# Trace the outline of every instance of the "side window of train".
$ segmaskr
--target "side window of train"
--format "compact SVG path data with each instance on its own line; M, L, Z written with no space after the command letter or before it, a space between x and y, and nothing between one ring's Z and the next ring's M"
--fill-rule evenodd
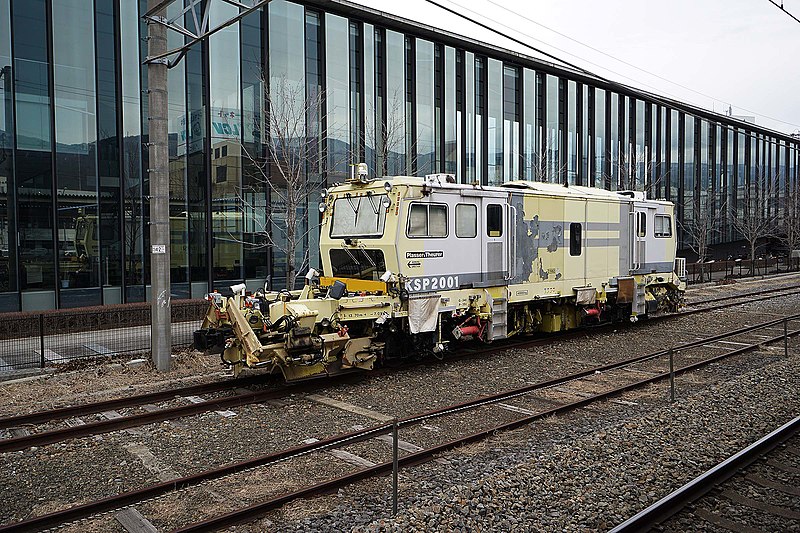
M407 235L411 237L447 237L448 230L447 215L447 206L436 204L422 204L417 203L411 204L408 218Z
M582 249L582 223L570 223L570 256L577 256L581 255Z
M487 215L486 219L487 235L490 237L501 237L503 232L503 209L501 205L497 204L489 204L487 207Z
M640 211L637 215L637 237L646 237L646 213Z
M455 209L456 227L456 236L460 238L473 238L477 236L477 206L470 204L457 204Z
M654 237L671 237L672 235L671 217L668 215L656 215L655 220Z

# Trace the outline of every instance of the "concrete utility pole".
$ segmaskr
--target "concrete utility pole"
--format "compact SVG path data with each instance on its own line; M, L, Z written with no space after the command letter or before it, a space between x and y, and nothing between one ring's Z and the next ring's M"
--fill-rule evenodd
M148 171L150 188L151 296L151 347L153 364L160 371L169 371L171 367L171 315L169 199L168 110L167 81L168 63L166 58L148 62L149 144L149 165ZM167 52L167 27L148 19L148 53L151 58ZM148 12L164 4L162 0L148 0ZM153 12L154 17L163 17L166 8L162 7L160 11Z
M211 0L188 0L180 15L173 20L168 20L165 15L167 7L177 0L148 0L144 18L148 25L148 56L144 62L148 65L149 139L149 166L147 170L150 184L151 298L151 348L153 361L158 371L169 371L171 367L171 317L169 197L168 110L167 75L168 69L177 65L192 46L206 39L266 5L271 0L219 0L239 8L239 13L209 30L209 12ZM175 31L184 37L184 45L171 50L167 49L167 30ZM183 16L195 23L191 31L180 23Z

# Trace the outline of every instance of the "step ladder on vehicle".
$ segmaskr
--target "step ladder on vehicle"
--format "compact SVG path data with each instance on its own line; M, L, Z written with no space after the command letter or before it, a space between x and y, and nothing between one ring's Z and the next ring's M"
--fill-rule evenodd
M489 303L491 311L491 323L487 335L488 342L507 338L508 328L507 324L508 316L508 298L504 297L498 298L494 298L487 292L487 302Z

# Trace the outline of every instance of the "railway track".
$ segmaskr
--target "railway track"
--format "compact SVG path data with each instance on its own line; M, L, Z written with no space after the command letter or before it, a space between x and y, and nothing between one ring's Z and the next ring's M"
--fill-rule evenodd
M737 486L751 483L795 497L800 496L800 490L797 486L774 481L759 475L748 473L754 463L761 462L775 454L776 448L786 441L792 441L796 444L800 443L800 415L691 481L611 530L611 533L633 533L650 531L655 527L670 527L670 519L683 511L691 513L694 519L704 521L714 526L734 531L760 531L730 515L730 507L737 505L748 507L769 517L779 517L800 522L800 512L786 507L746 497L737 490ZM698 502L713 491L722 491L721 496L732 504L727 506L728 513L713 513L699 506ZM741 474L746 474L743 478L731 479ZM772 463L779 467L783 464L777 461ZM800 475L800 470L795 469L794 475ZM790 471L793 467L784 467L784 471Z
M603 365L573 374L481 397L435 410L419 413L397 420L396 425L385 423L293 447L147 487L0 527L0 531L29 530L42 529L84 518L164 495L177 489L183 489L212 480L223 478L256 468L291 460L317 452L340 448L390 433L394 427L403 428L420 425L433 419L454 415L500 403L506 405L520 399L532 400L549 406L535 411L519 406L520 412L528 412L526 416L463 435L397 458L399 468L431 460L438 454L464 444L478 441L501 431L518 428L545 417L565 413L669 378L671 374L666 369L665 355L674 354L678 364L672 375L678 375L783 339L783 325L800 323L800 313L685 343L611 364ZM388 461L294 491L279 495L244 509L185 527L184 531L208 531L251 520L292 500L331 491L363 479L384 475L392 470L392 462ZM726 341L737 347L711 357L704 357L696 351L708 351L710 347ZM577 383L584 388L588 382L595 391L581 394L578 399L565 400L565 396L575 395L575 391L564 390L568 385ZM765 333L777 328L781 334L756 336L758 332ZM788 331L789 336L798 335L799 329ZM631 379L635 376L646 375L641 379Z
M284 398L294 394L305 394L324 387L353 383L381 375L395 369L385 368L367 373L351 373L320 380L288 384L277 384L270 389L205 399L198 396L227 392L233 389L261 383L267 376L260 375L180 388L14 416L0 418L0 430L11 430L13 437L0 439L0 453L19 451L35 446L42 446L67 440L128 429L216 410L223 410ZM678 313L651 317L648 322L660 321L732 307L738 305L800 293L800 284L791 286L720 297L693 302L691 309ZM492 353L515 348L528 348L544 345L556 339L562 340L593 334L598 328L586 328L555 336L516 339L495 343L490 346L466 347L447 358L482 357ZM69 419L65 427L49 428L39 432L32 432L31 426L39 424L52 426L54 421ZM183 401L183 405L161 408L153 406L155 402L173 401L177 399ZM150 408L141 412L119 415L117 409L132 409L140 407ZM99 414L99 420L86 422L78 417ZM599 328L620 327L619 324L606 324Z

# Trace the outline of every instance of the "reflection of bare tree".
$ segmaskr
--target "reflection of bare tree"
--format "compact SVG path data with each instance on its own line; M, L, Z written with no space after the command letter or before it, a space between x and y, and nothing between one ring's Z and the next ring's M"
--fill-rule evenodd
M324 94L306 96L304 85L282 78L272 81L272 87L265 91L264 123L269 131L260 137L265 140L266 155L252 153L244 144L240 144L243 156L249 161L252 172L250 184L241 188L237 198L242 214L252 226L253 241L241 243L258 248L271 247L285 253L287 287L293 288L298 272L304 270L309 260L309 250L303 245L310 233L317 230L316 226L303 227L305 209L319 194L324 186L322 180L309 177L324 175L328 163L326 148L312 135L307 135L306 122L309 116L322 122L324 113ZM262 190L269 191L271 201L264 216L259 216L264 207L257 199ZM302 257L298 263L295 256L302 249Z
M750 260L755 259L759 240L775 235L775 218L768 210L770 191L760 194L757 187L752 186L745 190L745 197L739 203L740 211L739 216L732 216L731 223L744 240L748 242L750 249ZM764 172L761 166L757 164L751 183L761 183Z
M365 138L368 145L374 146L375 151L376 167L374 171L376 176L411 173L411 169L416 168L417 158L417 144L416 139L410 139L411 133L410 125L406 124L404 113L404 100L402 91L396 88L394 92L387 98L386 113L385 118L381 109L376 110L373 104L369 103L368 112L375 116L375 122L368 122L365 132Z
M662 182L669 173L661 173L653 179L654 172L659 166L655 159L647 149L638 150L631 146L629 151L620 151L616 158L611 158L612 175L606 177L611 179L612 183L616 183L619 190L630 190L647 192L649 196L653 196L653 192Z
M786 247L790 257L794 251L800 250L800 187L795 185L790 187L789 191L785 192L782 204L782 211L778 219L776 235L782 244Z
M540 152L532 154L527 163L529 175L532 176L532 181L541 182L560 183L562 175L566 172L567 164L558 165L558 153L555 149L555 143L551 143Z
M697 256L697 261L700 265L701 280L703 276L703 263L709 258L709 249L714 235L720 232L720 224L724 217L726 210L726 206L724 202L720 205L716 205L710 189L696 199L692 199L684 206L684 212L691 213L691 217L679 222L687 241L688 246Z
M141 185L140 175L141 169L139 149L139 144L135 143L137 149L125 150L123 155L125 162L123 169L123 189L124 193L123 232L124 237L126 265L125 270L126 284L137 284L142 282L141 276L143 267L141 253L143 231ZM137 259L137 251L139 251L139 255Z

